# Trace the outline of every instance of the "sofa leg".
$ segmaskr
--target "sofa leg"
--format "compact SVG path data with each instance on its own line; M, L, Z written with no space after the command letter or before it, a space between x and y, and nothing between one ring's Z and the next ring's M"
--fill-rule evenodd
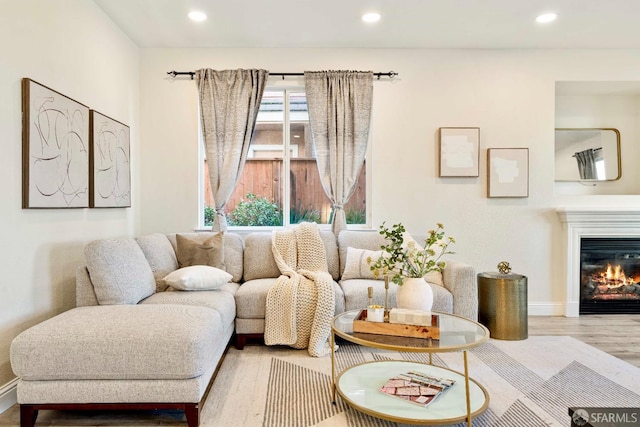
M191 427L199 427L199 403L193 404L185 404L185 414L188 426Z
M35 406L24 404L20 404L20 427L32 427L35 425L38 414L38 410L33 407Z
M235 340L235 348L238 350L243 350L246 343L246 335L242 334L238 335L236 335Z

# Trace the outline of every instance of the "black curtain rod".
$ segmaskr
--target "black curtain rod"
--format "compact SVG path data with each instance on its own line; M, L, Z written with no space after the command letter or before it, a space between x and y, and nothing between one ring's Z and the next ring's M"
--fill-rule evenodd
M170 71L166 73L175 78L176 76L181 75L189 75L192 80L194 80L195 72L190 71L186 72L182 71ZM378 78L378 81L382 77L387 77L392 78L396 77L399 73L392 71L387 72L377 72L372 74ZM304 76L304 73L271 73L270 71L269 76L281 76L283 80L288 76Z

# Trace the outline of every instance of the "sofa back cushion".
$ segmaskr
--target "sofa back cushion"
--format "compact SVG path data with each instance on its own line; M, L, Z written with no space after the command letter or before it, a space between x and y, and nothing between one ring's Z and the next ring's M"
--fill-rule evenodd
M342 280L357 278L365 279L369 278L364 265L362 261L362 251L351 251L352 256L350 260L348 256L348 247L372 251L376 251L379 255L382 246L387 244L386 239L377 230L365 231L344 230L340 233L338 239L338 245L340 261L340 271ZM433 284L444 286L442 275L439 271L433 271L428 273L424 276L425 280ZM364 257L368 256L377 259L375 254L364 252ZM347 276L343 277L345 273L345 268L350 261L351 265L347 272ZM353 273L359 268L362 274L360 275ZM360 260L353 255L360 255ZM354 264L354 260L356 262L360 261L360 264ZM414 238L409 234L407 238ZM417 245L421 244L416 241Z
M159 233L147 235L134 238L142 250L152 270L156 284L156 292L164 291L168 287L163 278L178 268L178 264L175 251L166 235Z
M223 238L225 233L215 233L210 237L198 236L195 238L189 238L182 234L176 234L176 244L177 242L176 252L179 268L198 265L204 265L214 267L220 269L225 269Z
M281 274L272 253L272 232L255 232L247 235L244 241L245 245L244 256L244 281L267 278L277 278ZM322 230L319 232L325 248L328 270L335 281L339 278L339 263L337 245L335 235L330 231Z
M141 300L153 294L156 288L154 276L142 250L133 238L123 238L111 240L97 240L90 243L85 247L85 254L87 266L99 305L136 304Z
M254 232L247 235L244 240L245 245L244 258L244 282L255 279L270 278L275 278L280 276L280 272L272 253L272 234L268 232Z
M386 242L384 236L375 230L343 230L338 237L338 244L340 267L340 277L344 274L345 267L347 263L347 248L352 247L352 248L363 249L370 251L379 251Z
M239 283L242 279L243 273L243 265L244 253L243 255L244 243L242 237L236 233L224 232L222 240L224 266L224 270L231 274L233 282ZM213 237L218 233L208 232L194 232L190 233L179 233L181 236L194 241L205 242ZM167 237L173 248L177 254L177 233L167 234Z
M382 279L382 277L378 277L371 269L371 263L375 262L382 256L384 256L385 252L381 250L375 251L364 249L351 247L347 247L346 261L341 278L341 280L358 279Z

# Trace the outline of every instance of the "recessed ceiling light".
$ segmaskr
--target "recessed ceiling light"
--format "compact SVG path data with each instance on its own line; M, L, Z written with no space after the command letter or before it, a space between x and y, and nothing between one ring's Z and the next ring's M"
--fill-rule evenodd
M549 23L556 20L557 18L557 14L555 13L546 13L540 15L536 18L536 22L541 23Z
M374 23L379 21L381 17L380 13L374 12L368 12L370 13L365 13L362 17L362 21L366 22L367 23Z
M207 15L203 12L199 11L193 11L189 12L188 16L192 21L199 22L205 21L207 19Z

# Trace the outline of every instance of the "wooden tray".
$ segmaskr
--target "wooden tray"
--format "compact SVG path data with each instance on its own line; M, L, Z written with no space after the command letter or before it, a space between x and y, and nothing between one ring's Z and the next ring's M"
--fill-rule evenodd
M438 315L432 315L432 326L420 326L396 323L380 322L375 322L367 321L367 310L362 310L353 322L353 331L363 333L418 338L424 338L439 339L440 335L438 319Z

